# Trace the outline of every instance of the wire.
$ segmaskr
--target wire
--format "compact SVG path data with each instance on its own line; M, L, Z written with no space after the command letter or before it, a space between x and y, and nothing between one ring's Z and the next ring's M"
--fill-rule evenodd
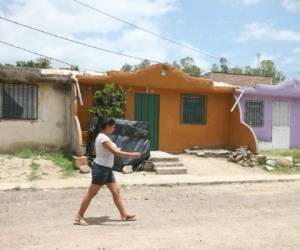
M25 51L32 54L39 55L37 56L43 57L47 59L61 63L67 65L71 67L75 65L73 65L67 62L48 56L32 51L22 47L20 47L16 45L3 41L0 40L0 44L1 43L8 46L21 50Z
M64 40L74 43L91 48L102 51L119 55L125 57L138 60L147 60L154 63L161 63L161 62L154 60L132 55L127 54L120 52L107 49L99 47L86 43L81 42L74 39L68 38L64 36L55 34L35 27L18 22L14 20L8 19L1 16L0 15L0 19L29 29L45 34L51 36Z
M193 51L199 54L204 55L211 58L219 60L222 58L215 56L207 52L202 51L194 48L185 44L172 39L161 35L151 31L143 27L142 27L130 22L115 16L109 13L103 11L92 6L82 2L78 0L71 0L74 2L80 5L95 11L113 19L126 24L137 29L139 29L154 36L167 41L174 44L178 46L180 46ZM237 67L239 66L228 62L227 63Z

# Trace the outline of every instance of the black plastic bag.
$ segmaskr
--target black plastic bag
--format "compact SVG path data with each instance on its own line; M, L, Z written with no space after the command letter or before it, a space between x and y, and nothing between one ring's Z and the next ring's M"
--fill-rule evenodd
M123 151L134 152L140 152L142 155L142 157L138 159L127 158L119 157L115 156L113 169L118 171L122 171L123 166L128 165L132 165L134 171L139 171L143 170L143 162L150 158L150 145L149 128L149 124L145 122L116 119L116 128L115 133L109 136L114 143ZM90 130L91 134L90 139L87 145L87 154L90 161L94 158L93 152L95 140L98 134L101 130L101 126L103 119L102 117L93 117L90 126Z

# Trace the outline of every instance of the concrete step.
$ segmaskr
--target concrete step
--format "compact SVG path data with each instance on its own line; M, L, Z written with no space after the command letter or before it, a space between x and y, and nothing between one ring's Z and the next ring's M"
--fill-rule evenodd
M184 164L182 162L178 161L179 162L173 161L175 162L154 162L152 163L154 167L154 168L159 167L167 167L165 168L174 167L184 167Z
M161 175L176 175L187 174L187 169L183 167L157 167L156 169L155 167L156 174Z
M179 161L179 158L177 156L161 151L151 151L150 155L150 159L149 160L153 162L175 162Z

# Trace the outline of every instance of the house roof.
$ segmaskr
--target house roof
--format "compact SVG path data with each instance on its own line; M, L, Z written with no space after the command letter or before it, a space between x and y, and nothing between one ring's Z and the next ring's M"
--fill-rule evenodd
M169 65L161 64L155 64L157 65L152 65L140 71L136 72L108 71L106 76L97 76L86 74L76 76L79 80L80 84L95 85L100 85L111 82L115 83L119 85L137 87L146 88L161 89L179 91L201 92L232 93L235 91L236 87L232 85L228 84L215 82L209 79L207 79L192 77L181 71ZM161 74L165 70L165 75Z
M295 80L287 80L282 82L277 85L269 85L259 84L252 88L248 88L244 89L245 94L263 96L268 96L285 97L296 98L300 98L300 80L293 79Z
M18 82L22 83L43 82L56 83L60 83L64 84L71 83L71 77L74 71L66 70L43 69L40 69L27 67L29 68L23 67L10 66L2 65L0 63L0 80L7 82Z

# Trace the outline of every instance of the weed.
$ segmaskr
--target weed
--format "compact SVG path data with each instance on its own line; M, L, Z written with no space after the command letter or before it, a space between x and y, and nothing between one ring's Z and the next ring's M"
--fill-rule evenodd
M32 162L30 166L31 170L31 172L29 176L28 175L28 179L29 181L33 181L35 180L40 179L39 170L40 165L33 160L32 161Z
M262 152L263 155L276 156L282 156L284 157L291 156L295 159L299 159L300 161L300 148L296 148L298 149L282 150L278 150L266 151Z
M28 149L23 149L25 150L20 151L15 154L17 157L25 159L32 158L34 156L34 152L33 154L32 150Z
M17 186L12 189L15 191L20 191L21 189L21 187L19 186Z

